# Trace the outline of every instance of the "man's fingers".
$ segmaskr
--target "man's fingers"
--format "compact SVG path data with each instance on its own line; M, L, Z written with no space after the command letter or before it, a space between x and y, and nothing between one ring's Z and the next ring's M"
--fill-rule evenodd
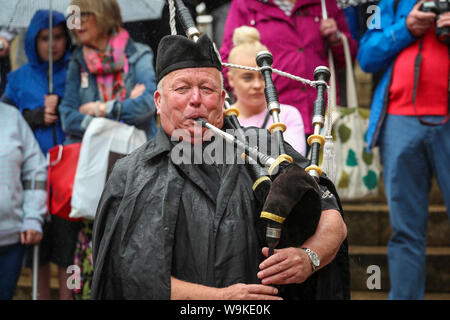
M450 26L450 12L449 12L445 14L442 14L436 24L436 27L440 28L448 26Z
M417 11L415 15L415 18L421 22L432 22L435 18L436 17L435 13L431 12L427 12Z
M255 284L249 284L248 286L247 284L248 291L250 294L254 294L273 295L277 295L278 293L278 289L274 287L265 285Z
M282 300L284 299L280 297L275 295L250 295L249 298L249 300Z
M279 263L285 259L287 258L280 254L279 255L279 250L274 250L274 254L273 255L269 257L268 256L269 248L265 247L262 250L263 255L267 257L268 257L268 258L263 261L259 266L260 270L265 269L275 264Z

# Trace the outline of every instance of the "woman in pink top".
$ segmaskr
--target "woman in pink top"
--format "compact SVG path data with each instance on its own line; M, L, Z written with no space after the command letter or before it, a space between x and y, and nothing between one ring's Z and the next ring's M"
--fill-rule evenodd
M232 0L224 30L222 46L220 52L223 61L229 62L229 53L232 47L232 36L235 29L243 25L255 27L260 33L262 43L268 47L274 58L273 67L280 70L305 78L313 80L313 73L315 68L321 65L328 66L328 48L330 48L334 58L336 69L343 69L345 65L345 58L342 43L337 36L339 31L346 35L349 42L352 58L356 56L357 45L351 36L342 10L338 8L336 0L326 0L326 5L328 12L328 19L322 20L322 13L321 0ZM313 134L312 120L313 104L317 94L315 89L274 73L274 83L277 88L279 98L281 103L292 105L298 109L302 116L305 128L305 135Z
M227 73L229 83L237 100L233 106L240 110L239 120L242 126L255 126L261 128L267 128L273 123L272 119L268 113L264 91L265 84L261 73L247 70L232 68ZM263 46L259 40L259 32L255 28L244 26L235 30L233 37L234 46L230 53L229 59L230 63L253 67L257 67L255 58L258 52L263 51L268 51L267 47ZM298 110L294 107L282 104L280 109L280 121L286 124L287 128L284 134L285 141L292 145L295 150L305 156L306 147L303 120Z

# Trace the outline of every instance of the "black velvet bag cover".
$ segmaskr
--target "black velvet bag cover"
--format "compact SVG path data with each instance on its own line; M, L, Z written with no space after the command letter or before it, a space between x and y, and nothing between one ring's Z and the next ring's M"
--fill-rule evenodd
M284 168L281 172L273 181L265 202L263 207L263 211L269 212L277 215L286 218L282 225L281 237L277 248L298 247L302 245L307 239L313 235L318 225L321 213L321 199L317 182L302 168L295 164L291 164ZM280 295L285 298L292 300L314 299L317 285L316 275L314 274L300 285L296 284L278 286ZM264 219L259 219L258 228L259 236L266 247L265 233L268 220Z

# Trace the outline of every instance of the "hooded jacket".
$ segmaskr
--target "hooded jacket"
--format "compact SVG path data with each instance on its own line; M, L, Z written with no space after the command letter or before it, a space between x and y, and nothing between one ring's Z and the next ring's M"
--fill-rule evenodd
M48 77L49 63L42 60L38 55L36 45L36 39L40 31L44 29L49 29L49 24L50 12L47 10L39 10L34 15L27 30L25 40L25 51L28 58L28 63L7 75L7 84L3 101L15 105L23 115L25 110L35 110L44 106L44 95L49 94L48 81ZM64 96L66 74L67 67L70 59L70 50L67 50L63 58L53 63L53 94L59 95L60 99ZM42 151L45 155L50 148L54 146L53 126L48 126L43 125L32 128ZM60 121L55 123L56 133L56 140L57 144L62 144L65 139L65 135L61 127ZM63 14L53 11L53 27L63 23L65 24L65 18ZM43 113L36 115L43 117Z

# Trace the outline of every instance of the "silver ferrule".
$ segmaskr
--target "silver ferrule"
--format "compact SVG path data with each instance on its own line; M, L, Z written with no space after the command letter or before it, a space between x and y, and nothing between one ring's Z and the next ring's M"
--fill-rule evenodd
M266 227L266 237L274 238L279 239L281 235L281 228Z
M280 112L280 103L276 101L272 101L274 102L270 102L267 107L270 112L275 111Z
M197 42L199 38L200 34L199 30L195 27L191 27L186 30L186 33L189 39L194 40L192 41Z
M320 115L314 115L312 121L313 125L321 124L321 128L324 124L324 116Z
M313 170L309 170L308 173L309 175L314 177L318 179L320 178L319 172L317 170L311 169Z

